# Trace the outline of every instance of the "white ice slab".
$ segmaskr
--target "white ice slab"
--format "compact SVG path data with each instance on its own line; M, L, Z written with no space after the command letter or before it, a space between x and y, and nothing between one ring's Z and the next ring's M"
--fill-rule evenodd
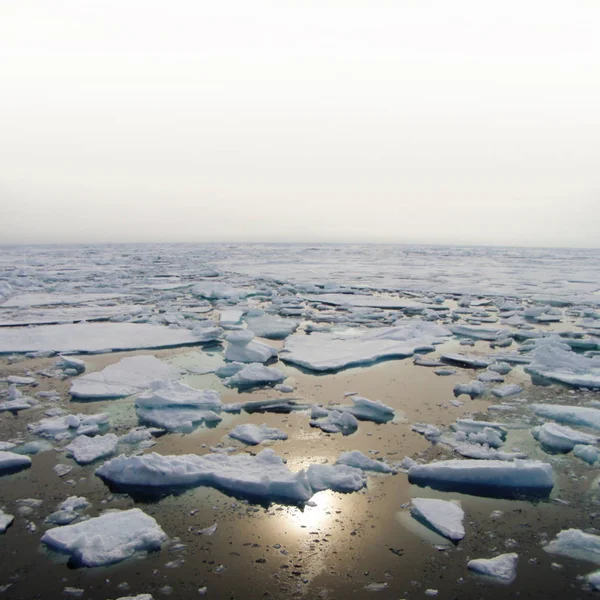
M170 408L189 407L220 411L222 404L220 398L219 393L213 390L205 389L196 389L177 381L156 379L150 383L150 389L138 396L135 401L136 406L147 408Z
M248 328L254 332L256 336L269 339L284 339L293 333L298 328L299 322L291 319L286 319L273 315L264 315L262 316L245 318Z
M386 463L382 461L372 459L357 450L354 451L344 452L340 454L336 462L338 464L342 464L363 470L364 471L370 471L382 473L396 473L396 470Z
M238 371L226 381L226 385L233 387L239 387L263 385L282 382L287 377L283 372L275 367L268 367L258 363L250 363Z
M546 423L541 426L532 429L532 434L540 443L543 447L555 452L570 452L577 445L593 445L600 441L599 437L584 433L573 429L567 426L559 425L555 423Z
M52 293L24 293L12 297L0 305L0 308L26 308L36 306L69 305L88 303L104 300L125 298L127 295L119 293L86 293L74 294Z

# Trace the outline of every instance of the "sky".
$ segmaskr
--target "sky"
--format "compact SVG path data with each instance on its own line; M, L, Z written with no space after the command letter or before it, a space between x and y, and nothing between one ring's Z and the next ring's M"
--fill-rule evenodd
M0 243L187 242L251 241L366 242L599 247L600 237L600 3L596 0L392 0L278 0L162 1L0 0Z

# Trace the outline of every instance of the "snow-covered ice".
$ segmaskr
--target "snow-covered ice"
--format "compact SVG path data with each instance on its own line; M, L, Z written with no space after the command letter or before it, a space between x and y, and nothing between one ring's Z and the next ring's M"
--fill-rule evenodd
M201 390L193 388L178 381L156 379L149 384L149 389L145 392L137 396L135 403L137 407L152 408L179 408L177 407L199 408L218 411L222 408L222 403L218 392L208 389Z
M464 517L464 513L459 502L428 498L413 498L411 501L411 514L418 520L423 522L445 537L456 542L462 540L465 536L465 531L463 523Z
M70 554L77 564L88 567L105 566L119 562L141 551L154 551L160 549L167 536L154 519L138 508L121 511L111 511L97 517L72 525L50 529L42 536L41 541L56 551Z
M343 412L336 410L332 410L323 418L314 419L310 421L310 426L319 428L326 433L341 433L345 435L348 435L355 432L358 427L358 421L350 412Z
M261 316L251 317L249 316L245 318L248 328L255 333L256 336L268 339L284 339L293 333L298 328L299 322L295 320L281 317L274 315L263 315Z
M46 418L34 423L28 424L28 428L33 434L41 437L59 440L74 437L78 435L98 433L102 429L107 427L109 422L109 416L106 412L88 415L82 414L73 415L69 414Z

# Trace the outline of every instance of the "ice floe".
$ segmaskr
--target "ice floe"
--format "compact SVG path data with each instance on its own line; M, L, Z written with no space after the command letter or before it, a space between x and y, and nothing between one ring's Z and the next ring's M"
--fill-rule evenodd
M464 517L464 512L458 502L427 498L412 498L411 503L410 513L418 520L424 523L445 537L456 542L462 540L465 536L465 531L463 523Z
M430 351L451 334L448 330L438 325L414 319L406 319L399 322L396 327L373 329L346 329L328 333L318 332L307 335L303 333L295 333L286 339L280 358L285 362L292 363L313 371L333 371L366 364L385 358L403 358L411 356L418 351Z
M264 424L259 426L259 425L247 423L238 425L229 432L229 437L243 442L250 445L256 445L265 441L280 440L285 440L289 437L286 433L276 428L271 428Z
M531 496L545 497L549 494L554 484L551 464L534 461L518 460L511 462L496 460L477 461L469 460L449 460L420 465L413 465L408 472L410 483L444 490L461 491L478 495L498 497Z
M476 573L499 581L505 583L511 583L516 577L517 572L518 556L516 553L506 553L490 559L474 559L469 561L467 565L468 569Z
M12 328L4 330L0 339L0 354L43 351L92 353L109 350L114 351L173 347L198 344L201 340L188 329L174 329L169 327L147 324L125 323L81 323L20 328Z
M106 433L108 434L91 437L84 435L77 436L65 449L68 454L72 455L76 462L80 464L88 464L101 458L109 456L115 452L118 444L119 439L117 435L110 433Z
M528 372L537 375L575 387L584 387L594 389L600 388L600 356L587 357L572 351L567 344L552 339L544 343L539 344L533 352L533 361L524 369Z
M573 529L562 530L557 534L556 538L543 547L546 552L576 559L583 560L600 564L600 536L584 532L578 529L572 528Z
M89 373L79 377L72 382L70 393L73 397L80 399L93 400L124 397L141 392L147 389L154 380L179 377L179 370L153 356L147 355L142 355L124 358L118 362L107 367L101 371Z
M229 387L249 387L272 384L278 383L284 381L286 376L282 371L274 367L268 367L259 363L251 363L244 366L240 369L225 382Z
M342 464L366 471L372 471L382 473L396 473L395 469L383 461L375 460L368 457L358 450L345 452L340 454L335 464Z
M76 564L88 567L104 566L116 563L132 556L137 552L159 550L168 537L154 519L138 508L128 510L108 512L100 516L72 525L50 529L42 536L41 541L53 549L70 555Z
M249 330L240 330L229 333L226 337L228 344L225 354L225 358L231 361L245 363L265 363L273 358L277 357L277 350L271 346L256 340L253 332Z
M555 423L544 423L542 426L533 428L532 433L535 439L539 441L543 448L555 452L561 452L566 453L572 451L576 445L592 445L600 442L600 437L577 431L567 426L559 425Z
M4 475L25 469L31 466L32 462L30 457L8 451L0 451L0 475Z
M273 315L263 315L261 316L251 317L249 316L245 318L248 328L255 333L256 336L268 339L276 339L274 340L284 339L296 331L300 322L292 319L283 318Z
M559 423L577 426L589 427L600 431L600 409L589 407L552 404L535 403L529 406L533 412L538 416L554 420Z

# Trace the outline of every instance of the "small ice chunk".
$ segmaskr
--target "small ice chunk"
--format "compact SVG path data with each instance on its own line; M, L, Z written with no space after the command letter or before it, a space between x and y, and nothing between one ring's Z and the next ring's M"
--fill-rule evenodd
M225 338L229 342L225 355L226 360L245 363L264 363L277 356L278 353L276 349L262 342L254 340L254 333L249 330L240 330L231 332Z
M259 426L259 425L248 423L238 425L229 432L229 437L236 439L250 445L256 445L269 440L285 440L289 437L286 433L276 428L271 428L264 424Z
M121 561L131 556L136 552L158 550L167 537L154 518L150 517L138 508L122 511L111 511L97 517L72 525L50 529L42 536L41 541L57 551L68 553L79 564L89 567L110 565Z
M464 512L458 502L427 498L413 498L411 501L411 514L418 520L423 522L445 537L456 542L462 540L465 535L465 531L463 523L464 517Z
M209 410L220 410L222 404L218 392L208 389L202 390L193 388L178 381L166 380L156 380L151 382L149 390L137 397L135 402L136 406L145 408L170 407L188 407L199 408Z
M61 362L61 367L64 369L73 369L79 374L85 372L86 368L86 363L81 359L77 358L73 356L69 356L59 355Z
M508 553L489 559L476 559L469 561L467 565L468 569L478 574L500 580L506 583L511 583L516 577L516 572L518 560L518 555L515 553Z

